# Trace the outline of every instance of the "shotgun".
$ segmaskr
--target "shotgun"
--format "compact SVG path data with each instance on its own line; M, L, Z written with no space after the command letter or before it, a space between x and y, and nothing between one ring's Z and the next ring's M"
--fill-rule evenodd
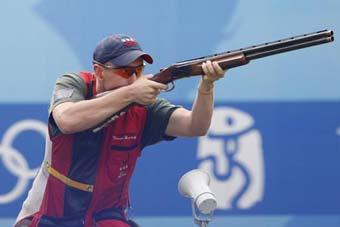
M154 74L154 76L148 79L165 84L172 83L176 80L182 78L200 75L204 73L201 67L202 63L208 60L217 61L222 69L228 69L244 65L248 63L252 60L272 55L286 52L317 45L334 41L333 31L329 30L325 30L317 32L311 33L271 42L230 51L220 53L183 61L176 63L164 69L161 69L159 73ZM116 119L119 115L123 115L132 104L131 104L116 113L105 121L92 129L93 132L97 132Z
M208 60L217 61L222 69L228 69L244 65L248 63L252 60L272 55L278 54L303 48L309 47L334 41L333 30L323 30L316 32L292 37L271 42L230 51L215 54L197 58L183 61L173 64L166 68L162 69L152 77L150 78L151 80L165 84L171 83L176 80L182 78L200 75L204 74L204 73L201 67L202 63Z

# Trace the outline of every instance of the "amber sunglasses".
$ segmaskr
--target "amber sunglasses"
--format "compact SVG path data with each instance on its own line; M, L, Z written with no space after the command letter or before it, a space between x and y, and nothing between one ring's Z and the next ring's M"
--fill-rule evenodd
M142 73L145 65L143 62L141 65L135 66L113 67L115 66L106 65L96 61L93 61L93 63L97 64L103 67L103 68L111 70L115 70L115 73L120 76L126 79L130 78L133 74L136 74L136 76L140 76Z

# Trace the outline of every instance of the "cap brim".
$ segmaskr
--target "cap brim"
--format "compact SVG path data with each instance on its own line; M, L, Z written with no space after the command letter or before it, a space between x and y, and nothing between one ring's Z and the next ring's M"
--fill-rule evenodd
M120 66L126 66L128 65L137 59L137 58L142 57L147 63L152 64L153 62L153 60L151 56L140 50L134 50L125 53L109 61L115 65Z

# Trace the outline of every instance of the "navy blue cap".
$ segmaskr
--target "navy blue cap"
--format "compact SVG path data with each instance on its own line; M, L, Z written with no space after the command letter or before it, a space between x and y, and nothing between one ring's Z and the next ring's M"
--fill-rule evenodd
M141 56L147 63L152 64L153 60L151 56L143 51L136 40L131 37L126 35L119 34L117 35L111 35L105 38L98 43L94 51L93 56L93 60L103 64L110 62L115 65L120 66L126 66Z

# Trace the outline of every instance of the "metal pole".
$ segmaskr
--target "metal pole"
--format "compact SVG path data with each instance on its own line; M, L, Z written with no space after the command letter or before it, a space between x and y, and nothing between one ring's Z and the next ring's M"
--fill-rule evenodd
M197 223L199 227L207 227L208 225L208 221L202 221L196 220L196 224Z

